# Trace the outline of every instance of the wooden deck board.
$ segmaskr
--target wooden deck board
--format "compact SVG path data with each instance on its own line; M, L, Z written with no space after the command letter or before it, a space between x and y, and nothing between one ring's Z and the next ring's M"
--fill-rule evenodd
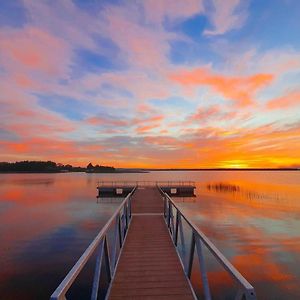
M132 211L133 215L124 247L122 251L110 292L109 299L190 299L194 299L192 292L184 273L164 220L163 215L138 215L139 214L163 213L163 202L161 196L156 188L137 189L132 199Z

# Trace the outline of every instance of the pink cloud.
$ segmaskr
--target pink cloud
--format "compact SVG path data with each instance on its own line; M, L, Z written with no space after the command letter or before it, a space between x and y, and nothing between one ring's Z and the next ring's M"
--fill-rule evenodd
M124 126L128 126L128 121L124 120L122 120L106 117L99 117L95 116L87 119L86 122L92 125L102 125L115 126L119 127Z
M247 11L245 5L242 0L225 0L227 1L219 0L213 0L214 10L210 13L208 13L209 18L213 26L213 29L209 30L208 29L204 31L204 34L209 35L220 35L225 33L231 30L239 28L244 24L247 18Z
M300 105L300 92L298 91L293 91L283 96L273 99L267 103L267 108L271 110L278 109L287 109L295 107Z
M158 1L154 0L147 0L143 1L146 17L147 20L154 23L162 23L165 17L172 20L180 19L189 18L204 11L204 7L201 0L187 0L183 1L163 0Z
M157 124L153 124L151 125L146 125L137 127L136 132L139 133L145 133L151 131L151 130L159 127L161 125Z
M146 115L143 117L134 118L130 119L130 118L122 120L121 119L106 117L96 117L98 116L92 117L87 119L86 122L93 125L106 125L111 126L122 127L126 126L127 127L139 125L144 124L148 124L145 126L140 127L142 132L144 127L149 127L149 128L154 125L148 125L153 123L157 123L163 120L165 116L161 115ZM153 128L156 127L155 125Z
M169 50L168 40L176 36L167 32L160 28L153 29L153 28L146 26L142 26L139 21L140 19L140 15L136 7L128 5L123 7L109 6L102 12L103 26L103 34L107 35L122 51L123 58L127 60L131 66L134 66L138 68L154 70L152 69L161 70L166 66L168 62L166 57Z
M78 129L78 124L73 121L68 120L57 114L42 108L36 105L35 98L24 93L16 93L13 90L11 95L10 90L6 90L2 100L3 108L1 111L1 124L2 129L12 133L16 136L23 137L35 137L48 135L48 137L53 136L58 136L68 132L69 133Z
M196 112L192 114L187 116L182 124L178 124L180 125L184 125L184 126L193 124L197 125L202 124L207 126L207 124L211 121L215 122L215 121L219 122L220 121L244 121L252 117L250 113L239 112L231 110L231 111L226 109L226 108L219 105L210 105L212 106L204 107L199 107L196 111Z
M71 0L65 0L61 2L55 2L23 0L23 3L28 13L27 14L28 20L33 26L51 34L65 41L72 46L83 46L86 48L95 50L96 49L102 53L105 51L98 43L97 47L94 40L94 35L99 33L100 23L100 18L92 18L85 10L81 9Z
M148 137L144 137L144 141L148 144L164 146L166 146L170 147L170 146L174 147L181 146L182 144L179 139L169 136L146 136Z
M195 114L188 116L187 121L188 122L192 122L197 121L202 122L200 121L205 121L214 116L219 115L220 111L220 110L219 106L215 105L213 106L212 106L204 108L198 108L198 109Z
M25 74L20 73L12 75L17 86L18 86L25 89L33 89L37 86L34 80L33 80L28 76Z
M151 99L163 99L168 97L173 94L171 82L163 75L157 73L155 77L148 75L146 71L131 70L126 72L109 72L101 74L90 74L86 76L79 81L74 83L75 85L79 85L81 89L88 91L94 91L100 89L101 85L107 83L115 87L120 88L127 90L132 93L135 99L138 103L138 105L145 104L141 102ZM108 105L115 105L114 99L103 99L102 102ZM118 102L127 107L128 107L128 100L126 97L123 101L118 96Z
M29 84L30 79L25 75L22 74L23 72L34 71L38 72L44 75L53 76L61 75L66 73L67 64L71 60L67 58L70 54L67 44L61 39L34 27L26 27L21 29L8 29L0 31L0 45L2 53L1 58L1 63L8 72L16 73L20 73L23 78L16 77L21 84Z
M150 105L142 103L143 104L139 104L137 108L137 112L142 113L146 113L152 111L153 109Z
M145 123L149 123L162 121L164 118L164 116L162 115L155 115L151 116L142 118L134 118L132 121L132 123L133 125Z

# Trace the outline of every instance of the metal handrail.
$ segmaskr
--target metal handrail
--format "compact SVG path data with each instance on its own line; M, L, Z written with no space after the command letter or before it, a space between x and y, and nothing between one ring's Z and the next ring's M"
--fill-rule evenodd
M105 260L106 271L109 283L114 275L117 258L117 251L118 239L120 248L121 249L128 230L131 218L131 198L137 187L134 187L130 194L126 197L96 237L69 272L51 296L50 300L64 300L66 299L65 295L88 261L98 247L99 249L96 261L91 299L97 299L100 280L101 270L103 259ZM113 245L111 259L110 258L107 234L113 223L115 224L113 239Z
M205 300L211 300L211 295L209 285L202 248L202 243L209 250L223 267L239 285L239 290L234 300L241 300L244 296L246 300L256 300L256 294L254 288L242 275L225 257L208 238L192 221L188 219L167 193L163 192L159 185L158 188L164 199L164 216L173 242L178 253L177 245L178 247L178 235L180 234L181 241L184 248L184 233L182 223L182 217L192 230L191 247L186 262L182 261L186 275L190 280L193 266L195 247L196 249L199 261L200 269L204 292ZM174 224L174 219L173 206L176 211L176 219ZM178 252L181 261L182 259Z
M98 181L98 187L115 187L134 186L140 187L155 186L161 186L165 185L170 186L195 186L195 182L193 181Z

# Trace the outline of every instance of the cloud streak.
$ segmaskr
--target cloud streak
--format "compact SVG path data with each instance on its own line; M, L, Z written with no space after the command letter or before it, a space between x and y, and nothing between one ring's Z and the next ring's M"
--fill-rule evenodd
M234 29L240 28L245 22L247 18L247 12L245 4L240 0L230 0L226 1L218 0L212 0L213 7L212 11L208 15L213 27L212 29L206 29L204 32L205 35L209 35L211 36L224 34Z
M240 77L228 76L220 74L216 74L207 68L195 68L197 69L179 71L179 73L171 74L170 79L178 83L184 87L195 87L203 85L211 87L215 91L219 93L229 100L235 101L238 106L243 106L255 103L254 97L255 93L260 89L268 85L272 82L273 78L273 74L255 74L250 76Z

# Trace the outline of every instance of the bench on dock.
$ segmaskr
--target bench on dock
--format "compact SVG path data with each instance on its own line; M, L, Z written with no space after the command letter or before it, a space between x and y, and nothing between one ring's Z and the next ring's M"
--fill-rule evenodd
M256 300L256 296L254 288L235 268L199 229L189 220L168 194L159 185L147 186L133 185L131 191L123 201L112 216L51 296L51 300L59 300L66 299L66 294L93 254L97 254L91 293L91 299L98 299L100 285L105 277L108 282L102 299L197 299L191 280L192 269L194 264L194 256L197 255L199 263L202 282L197 285L202 286L205 299L211 299L211 294L205 264L203 252L204 247L214 255L217 260L238 285L239 288L234 299ZM187 237L186 230L183 229L183 222L187 224L191 237L188 248L186 247ZM109 245L109 234L112 230L113 237Z

